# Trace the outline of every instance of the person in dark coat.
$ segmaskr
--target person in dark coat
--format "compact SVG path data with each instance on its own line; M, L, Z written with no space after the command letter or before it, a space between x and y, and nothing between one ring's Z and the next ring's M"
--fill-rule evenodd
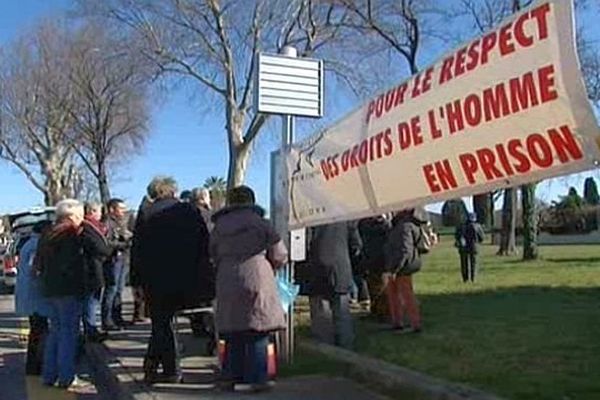
M149 309L149 305L146 299L146 294L143 287L140 276L142 272L143 266L140 261L139 250L139 235L136 234L139 230L145 218L146 213L156 198L156 192L152 181L147 188L147 195L144 196L138 208L131 230L133 233L132 244L130 254L130 282L132 289L134 304L134 308L132 320L133 324L143 321L150 316Z
M383 214L375 217L366 218L359 221L358 227L363 245L360 261L359 269L366 277L367 283L371 296L371 312L378 317L387 316L387 299L379 294L383 293L382 286L382 275L384 271L385 260L384 255L384 247L391 225L390 221L387 215Z
M474 282L478 263L479 244L483 242L485 235L483 228L477 221L476 214L470 214L467 220L456 229L455 234L455 247L457 247L459 253L461 265L461 273L463 282Z
M362 245L359 233L355 223L342 222L314 227L311 235L309 252L310 274L309 282L311 321L311 330L313 335L320 340L347 348L352 348L354 337L354 331L349 307L350 297L349 293L352 283L351 253L358 254Z
M385 267L383 277L384 286L388 299L389 312L393 329L404 332L420 332L422 328L421 319L419 308L413 289L412 280L412 275L421 269L422 261L421 256L429 240L421 226L425 226L428 220L423 209L409 209L397 213L392 220L392 228L388 236L385 246ZM405 314L410 322L410 329L404 325Z
M201 188L194 188L191 192L191 198L190 202L196 206L201 214L204 221L210 233L212 230L214 225L211 219L213 214L211 207L211 201L210 192L208 189L200 187ZM215 338L213 313L194 313L189 315L190 319L190 325L192 332L195 336L205 336L211 339ZM216 348L216 343L210 342L207 347L208 353L212 353ZM206 304L206 308L212 306L212 304Z
M132 237L133 235L128 226L127 208L123 200L114 198L109 201L107 206L108 214L105 222L108 228L107 239L113 251L112 256L104 266L105 271L106 287L102 301L102 322L105 330L109 331L118 330L127 323L122 319L122 293L125 287L129 273L130 250Z
M83 205L76 200L63 200L56 205L57 223L49 232L40 239L36 261L36 267L40 274L44 295L48 298L49 306L49 332L45 347L42 377L44 385L53 386L56 382L60 387L67 388L78 383L75 379L75 362L83 298L85 294L86 270L80 233L84 215Z
M176 383L182 381L176 340L172 325L175 312L182 309L195 307L203 302L214 298L214 294L208 250L209 239L208 231L200 213L192 204L180 202L175 196L177 191L176 183L171 177L155 178L156 198L144 213L143 219L136 234L138 242L139 260L143 268L140 272L140 279L148 298L152 323L152 331L144 363L145 380L150 383L159 380ZM162 364L163 376L159 377L156 370Z
M98 330L97 314L100 310L100 303L102 290L105 285L103 266L112 255L112 250L108 244L106 237L107 231L107 227L100 221L101 217L101 205L97 203L88 203L85 207L85 219L82 225L82 242L86 266L86 297L84 301L83 312L83 323L86 340L90 342L99 342L106 339L106 335Z

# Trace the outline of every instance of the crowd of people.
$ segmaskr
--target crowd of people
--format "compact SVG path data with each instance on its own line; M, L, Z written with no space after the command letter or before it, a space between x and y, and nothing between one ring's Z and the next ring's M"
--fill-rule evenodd
M305 275L303 292L310 297L311 329L312 335L319 340L347 348L352 348L354 337L350 306L353 302L358 302L362 308L388 320L393 330L404 333L419 333L422 329L420 313L412 284L412 275L420 270L423 257L438 240L431 228L426 212L421 209L409 209L389 215L382 215L353 222L343 222L319 226L311 229L310 233L307 262L303 267Z
M103 341L110 333L149 317L151 321L151 334L144 362L145 379L148 383L163 382L177 383L182 381L177 342L173 327L175 315L179 310L217 305L214 322L192 316L192 322L214 332L213 324L219 327L219 335L226 343L226 360L219 386L229 390L255 391L269 388L266 360L271 333L285 328L284 312L279 299L274 272L287 261L287 248L265 217L265 211L256 204L254 192L244 185L228 191L226 207L213 213L210 204L210 194L206 189L198 188L179 196L176 181L168 177L157 177L151 182L135 216L128 215L125 203L119 199L109 201L104 211L102 205L94 203L85 204L73 199L63 200L56 205L56 221L38 223L21 252L16 297L16 313L29 317L30 327L27 357L27 374L41 375L44 385L71 388L80 384L75 372L77 352L82 339L89 342ZM133 320L124 321L121 297L127 281L131 285L134 298Z
M228 190L224 209L211 210L210 191L200 188L178 194L177 182L169 177L153 178L135 215L129 214L123 200L111 199L106 206L96 203L83 204L73 198L56 204L56 222L39 222L21 252L16 297L16 312L29 317L30 329L27 357L27 374L41 374L44 385L68 388L79 383L74 371L80 339L97 343L127 325L150 319L151 333L143 366L145 380L150 384L158 382L180 383L182 379L174 321L179 310L213 307L215 319L191 314L192 329L214 335L215 329L226 345L219 385L223 390L258 391L272 387L268 373L267 352L273 333L285 329L285 317L276 280L276 271L287 262L288 254L283 241L258 205L253 191L245 185ZM412 209L357 221L328 224L309 229L307 260L305 267L304 293L310 297L311 333L319 340L352 349L354 336L350 307L353 301L389 319L392 329L400 333L419 333L422 329L420 310L412 287L412 275L421 270L423 256L438 242L424 209ZM134 299L133 318L126 322L123 315L122 298L127 281L131 287ZM483 232L470 222L456 231L457 244L464 237L479 240ZM460 243L461 257L474 268L472 239ZM472 280L475 273L465 272Z

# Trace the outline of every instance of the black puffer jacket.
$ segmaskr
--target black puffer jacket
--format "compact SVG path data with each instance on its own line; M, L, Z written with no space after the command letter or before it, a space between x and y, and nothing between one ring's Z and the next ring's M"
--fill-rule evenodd
M360 221L358 226L363 244L362 255L359 267L359 271L378 274L384 271L385 263L385 257L384 248L391 225L389 221L382 217L365 218Z
M56 225L40 239L38 255L36 262L36 268L40 271L44 296L49 297L75 296L82 297L85 293L85 263L82 242L80 234L80 228L74 226L69 220Z
M141 274L144 267L141 262L140 258L139 241L139 233L142 225L146 218L146 214L152 204L152 200L148 197L144 196L136 214L135 220L132 229L133 234L132 243L130 254L130 284L134 287L142 286L141 279Z
M92 293L101 288L105 285L103 266L112 254L112 248L109 246L105 236L90 222L84 220L81 237L85 260L86 292Z
M139 273L140 282L147 288L152 301L156 300L177 308L185 308L197 306L203 302L214 298L214 273L210 264L208 251L209 239L208 231L200 212L196 207L188 203L182 203L175 199L162 199L154 202L146 210L136 232L137 249L138 253L137 259L142 267Z

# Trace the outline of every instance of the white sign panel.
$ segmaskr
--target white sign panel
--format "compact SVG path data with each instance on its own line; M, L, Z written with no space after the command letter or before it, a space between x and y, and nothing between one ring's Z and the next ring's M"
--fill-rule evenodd
M306 258L306 231L305 227L300 229L292 230L290 233L290 259L293 261L304 261Z
M496 29L458 48L418 74L380 94L330 128L294 146L287 159L290 209L289 220L291 228L359 218L517 185L593 168L600 157L599 146L600 133L585 91L576 52L572 2L563 0L541 1L507 19Z
M259 54L258 60L255 104L258 112L311 117L321 117L323 113L322 95L323 91L323 61L303 58L297 58L280 55Z

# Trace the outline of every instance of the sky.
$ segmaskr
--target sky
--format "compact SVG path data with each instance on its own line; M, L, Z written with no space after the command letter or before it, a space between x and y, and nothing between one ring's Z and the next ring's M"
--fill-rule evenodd
M153 106L150 135L146 146L137 154L133 154L125 167L120 169L111 186L113 196L121 197L132 207L136 207L145 192L145 187L153 176L160 174L175 176L181 189L199 187L208 176L227 176L227 145L222 114L216 107L205 104L200 96L192 97L188 91L179 88L165 100ZM69 9L71 0L2 0L0 7L0 45L5 45L34 24L42 17L55 16ZM24 209L43 204L43 197L16 168L0 159L0 214ZM279 144L280 121L274 117L256 144L247 175L247 183L256 190L259 204L269 207L269 155ZM325 92L326 119L319 121L298 121L297 137L304 137L339 118L364 101L348 93L334 95ZM558 179L545 182L540 185L538 194L542 199L549 201L567 192L569 186L573 185L581 189L583 180L587 176L600 176L592 171L567 179ZM593 38L600 40L600 28L595 24L586 24ZM434 57L425 53L424 59Z

